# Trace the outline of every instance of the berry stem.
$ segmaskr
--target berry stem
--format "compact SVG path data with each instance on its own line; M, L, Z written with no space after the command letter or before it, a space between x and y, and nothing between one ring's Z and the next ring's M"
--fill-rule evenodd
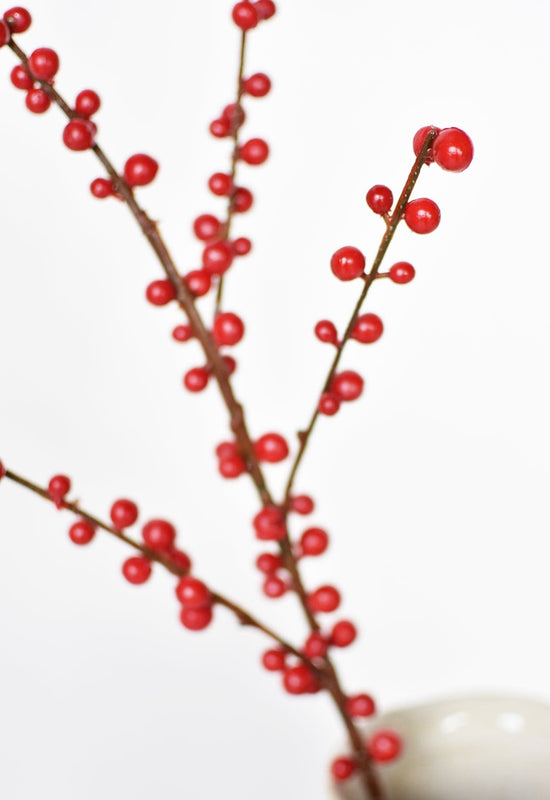
M335 355L319 396L328 391L339 364L345 347L350 338L356 320L371 286L379 276L379 270L397 227L402 218L410 196L418 179L421 169L424 164L428 151L432 145L437 133L436 128L431 128L427 134L402 191L393 213L385 220L386 228L370 270L365 276L362 290L354 308L343 337L337 347ZM283 503L283 507L287 513L290 506L292 492L297 473L307 448L311 436L319 416L319 402L318 400L307 428L299 433L299 448L293 463L286 486Z
M63 500L60 507L73 513L89 521L94 527L99 528L110 534L138 551L150 561L158 563L171 573L178 576L183 576L187 574L168 554L163 554L146 546L135 540L120 530L106 523L94 515L82 509L77 502L71 502ZM249 626L261 631L287 651L300 659L316 676L319 671L315 665L296 648L240 606L226 597L216 592L210 592L213 602L226 608L234 614L240 624L244 626ZM55 504L55 500L51 496L46 489L10 470L6 470L3 476L38 495L48 501Z

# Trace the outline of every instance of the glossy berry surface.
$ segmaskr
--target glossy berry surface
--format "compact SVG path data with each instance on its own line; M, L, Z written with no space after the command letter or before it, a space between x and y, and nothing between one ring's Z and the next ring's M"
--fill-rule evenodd
M175 341L180 342L186 342L192 338L193 334L191 326L187 324L183 324L175 327L172 332L172 336Z
M325 530L317 527L312 527L304 531L300 540L300 546L302 554L308 556L318 556L325 552L328 547L329 541L329 536Z
M136 556L128 559L123 563L122 570L123 575L129 583L137 585L145 583L151 575L152 570L151 565L145 557L141 556Z
M404 218L406 223L412 231L421 234L426 234L432 232L438 227L441 217L439 208L435 202L427 198L419 198L408 203L405 210Z
M194 270L188 273L185 277L185 282L189 290L197 297L203 296L208 293L211 287L211 275L203 269L199 270Z
M444 128L439 133L435 140L433 147L433 159L439 166L446 170L456 172L462 172L469 166L473 159L474 150L472 142L470 138L463 130L456 128Z
M174 526L168 521L161 519L153 519L146 523L142 530L143 539L146 545L153 550L166 550L173 546L176 538L176 532Z
M340 400L338 396L331 392L326 392L321 396L318 407L320 413L328 416L332 416L336 414L340 407Z
M45 81L52 81L59 68L59 59L56 52L49 48L37 48L29 57L28 62L30 71L37 79Z
M10 74L10 80L15 87L22 90L30 90L33 86L33 81L26 69L20 64L13 68Z
M26 93L25 103L29 111L37 114L46 112L49 108L51 104L51 100L44 90L37 88L32 88Z
M246 463L240 455L233 455L220 460L218 467L219 472L225 479L235 479L246 472Z
M220 460L221 459L229 458L231 457L240 455L238 447L236 442L230 441L222 442L216 447L215 453Z
M156 306L163 306L175 299L176 295L175 289L170 281L166 279L161 279L151 282L146 290L146 299L152 304Z
M347 700L346 708L351 717L368 717L374 715L376 712L375 702L371 696L366 694L360 694L349 697Z
M280 556L270 553L262 553L257 558L256 563L257 569L267 575L273 574L282 567L282 562Z
M402 740L396 732L389 730L380 730L372 735L369 739L367 749L372 759L377 762L383 763L395 760L400 755L402 748Z
M242 256L247 255L251 250L252 244L249 238L244 237L240 237L231 242L231 246L233 251L235 255Z
M208 383L210 376L208 369L204 367L197 367L189 370L185 375L183 380L184 384L188 391L195 392L199 392L205 389Z
M364 385L364 381L359 374L351 370L347 370L336 374L332 380L330 390L342 401L349 402L357 399L362 393Z
M226 272L232 264L233 258L233 252L229 243L225 241L218 241L207 245L204 249L202 256L202 261L203 267L208 273L213 274L220 275Z
M361 251L354 247L350 246L345 246L336 251L331 258L331 270L336 277L343 281L347 281L352 280L361 276L365 269L365 258Z
M200 631L206 629L212 621L213 617L213 613L211 607L195 608L183 607L180 613L180 619L184 627L192 631Z
M257 98L263 97L268 94L271 88L271 80L265 73L255 73L243 81L243 88L246 93Z
M286 669L283 676L283 686L288 693L297 695L307 693L313 682L313 677L308 667L304 664L300 664Z
M6 45L10 40L11 36L10 29L8 25L4 20L0 20L0 47Z
M218 218L209 214L203 214L196 218L193 224L193 230L196 237L202 241L208 241L214 239L220 235L222 224Z
M253 201L253 195L249 190L243 187L238 187L235 191L232 204L234 211L238 213L244 213L252 207Z
M90 185L90 190L93 196L99 199L104 199L114 194L114 188L112 183L109 179L99 178L95 178Z
M81 91L77 96L75 103L75 111L85 117L89 117L96 113L99 109L101 104L100 98L96 92L90 89Z
M48 484L48 495L56 502L60 501L67 495L71 488L71 481L66 475L55 475L50 480Z
M326 655L328 648L328 643L323 635L317 632L313 632L308 637L304 645L303 650L304 655L311 659L320 658L324 657Z
M158 162L151 157L145 154L135 154L126 161L124 168L124 178L129 187L149 185L154 179L159 169Z
M381 185L375 185L367 192L366 199L367 204L372 211L378 214L383 215L390 211L393 203L393 195L391 191L387 186Z
M330 613L336 610L340 606L341 598L339 591L334 586L328 585L320 587L308 596L308 605L311 611L316 612Z
M268 597L274 599L283 596L286 592L288 587L284 580L275 575L268 575L264 581L262 589L264 594Z
M338 334L334 323L328 320L321 320L316 325L314 331L317 338L324 343L337 344L338 340Z
M239 148L239 157L249 165L259 165L265 162L269 155L269 148L266 142L262 139L258 138L254 138L249 140Z
M219 118L212 121L209 127L211 134L217 138L223 138L230 135L230 123L228 119L224 118Z
M416 273L413 265L408 262L397 262L389 269L389 277L395 284L404 284L408 283L414 279Z
M32 17L28 10L22 7L13 7L4 13L3 18L8 24L12 33L22 33L28 30L32 22Z
M346 647L352 644L355 640L357 636L357 630L355 626L352 622L345 620L341 620L334 625L331 632L330 639L331 644L338 647Z
M235 23L241 30L246 31L256 27L259 21L258 12L252 3L248 2L239 2L233 7L232 14L232 18Z
M383 332L383 324L381 319L376 314L366 313L358 317L355 322L351 334L352 338L362 343L374 343L380 338Z
M208 179L208 186L211 192L217 196L227 196L231 193L233 185L231 174L221 173L215 173Z
M180 570L186 573L190 571L192 564L190 557L183 551L177 549L173 547L167 549L165 554L169 557L173 564L177 566Z
M136 504L132 501L128 499L123 498L115 501L111 507L110 512L110 517L114 527L119 530L126 528L132 525L137 521L138 515L138 509Z
M284 651L279 649L272 649L264 652L262 656L262 663L265 669L269 671L281 671L285 669L286 655Z
M310 496L306 495L298 495L292 498L291 497L290 509L295 512L301 515L308 515L312 513L314 509L315 505L313 500Z
M213 325L212 334L215 341L218 346L227 345L231 346L236 344L243 338L245 329L244 324L239 316L231 312L223 312L217 314Z
M415 155L418 156L428 133L434 128L439 133L440 129L435 126L429 126L429 125L421 128L416 132L413 138L413 150ZM428 149L426 158L424 163L430 165L433 161L433 143L432 146Z
M69 537L76 545L85 545L93 540L95 533L95 528L87 519L80 519L71 526L69 530Z
M276 433L267 433L258 439L254 445L254 451L258 459L270 463L277 463L285 459L289 453L288 445L284 437Z
M192 608L199 608L207 606L211 604L211 595L209 590L203 582L191 576L186 576L179 581L176 587L176 595L178 599L185 607Z
M253 524L256 533L256 537L260 540L269 541L269 540L278 541L284 538L286 531L284 516L279 508L272 506L266 506L254 517Z
M341 782L348 780L356 771L356 765L353 759L348 757L341 757L334 760L331 765L331 772L332 776L336 781Z
M271 18L276 12L276 8L275 3L271 0L257 0L253 3L256 9L260 20L265 20Z
M74 151L83 151L88 149L93 146L95 133L93 124L85 120L73 119L65 127L63 133L63 141L66 147Z

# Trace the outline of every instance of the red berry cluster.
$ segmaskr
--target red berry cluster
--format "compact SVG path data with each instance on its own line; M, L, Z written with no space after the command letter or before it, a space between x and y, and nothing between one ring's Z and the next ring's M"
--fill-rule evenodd
M276 11L275 3L270 0L256 0L256 2L249 2L246 0L235 4L232 11L232 18L236 25L243 31L247 31L257 26L259 22L268 19L274 15Z
M372 760L378 763L386 763L395 760L400 754L402 750L402 740L398 733L392 730L379 730L369 737L365 745L367 751ZM342 756L335 759L331 765L331 774L336 782L342 782L346 781L354 775L357 770L357 762L352 756Z
M205 629L211 623L213 615L212 609L213 603L211 592L203 582L189 575L181 578L176 587L175 593L182 606L180 614L180 619L182 623L188 630L195 631L199 631Z

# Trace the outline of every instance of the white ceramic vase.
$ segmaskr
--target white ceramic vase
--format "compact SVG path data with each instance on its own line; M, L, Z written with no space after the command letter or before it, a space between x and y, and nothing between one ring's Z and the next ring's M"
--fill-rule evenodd
M379 769L390 800L550 800L550 705L534 700L515 697L475 696L435 702L395 711L377 720L376 728L389 727L400 733L405 741L404 755L394 764ZM330 787L330 800L357 800L363 797L355 781L351 780L343 785Z

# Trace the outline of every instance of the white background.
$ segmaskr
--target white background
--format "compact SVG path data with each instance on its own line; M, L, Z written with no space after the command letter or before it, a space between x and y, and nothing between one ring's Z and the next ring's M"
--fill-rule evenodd
M252 236L255 252L229 272L226 306L246 318L247 338L237 349L236 391L246 402L253 436L276 429L289 437L307 421L332 353L311 335L314 322L327 316L343 327L360 287L335 281L329 270L330 254L345 243L361 247L372 259L384 226L363 204L372 183L388 183L397 195L412 163L411 137L422 124L459 125L472 136L476 150L472 168L460 175L424 169L415 196L432 196L442 207L442 223L430 237L399 230L388 259L413 261L418 277L410 286L376 283L366 308L382 315L387 332L372 348L351 344L343 362L366 376L365 395L334 418L321 420L296 488L316 496L314 522L328 527L334 541L327 556L303 566L309 587L332 580L344 590L342 614L358 621L362 635L356 646L336 656L349 691L372 690L382 707L473 690L508 691L549 698L548 607L549 294L548 249L548 6L543 1L417 4L280 0L280 14L251 33L247 72L267 71L275 85L269 98L247 101L246 136L266 136L273 152L265 167L242 167L241 181L256 193L255 209L235 223L235 233ZM57 109L35 118L7 79L15 58L2 50L1 109L0 456L8 467L44 484L55 471L69 474L84 507L106 517L113 498L133 496L146 517L165 516L178 524L181 545L193 554L198 574L301 642L305 632L294 599L262 600L253 561L258 550L249 525L258 503L246 477L230 484L218 477L212 448L227 435L226 416L214 386L198 397L181 391L181 374L202 361L196 344L177 345L169 338L179 312L147 306L143 289L160 271L123 205L91 199L86 185L101 172L92 155L68 152L60 143L63 121ZM126 549L102 534L89 548L76 549L65 535L71 519L6 480L0 488L1 579L0 584L0 794L13 800L284 798L323 797L326 763L343 739L337 716L325 697L289 698L257 663L265 641L221 611L209 631L195 636L179 626L172 579L159 571L145 587L131 587L119 576ZM207 194L207 175L227 168L230 144L208 136L208 123L234 95L238 37L227 1L176 2L35 0L33 26L20 45L57 47L63 63L56 86L70 99L87 85L102 93L99 141L120 167L132 152L151 152L162 164L156 183L138 194L165 234L184 272L199 264L200 250L189 229L197 212L223 213L223 202ZM266 469L275 489L281 490L287 464Z

